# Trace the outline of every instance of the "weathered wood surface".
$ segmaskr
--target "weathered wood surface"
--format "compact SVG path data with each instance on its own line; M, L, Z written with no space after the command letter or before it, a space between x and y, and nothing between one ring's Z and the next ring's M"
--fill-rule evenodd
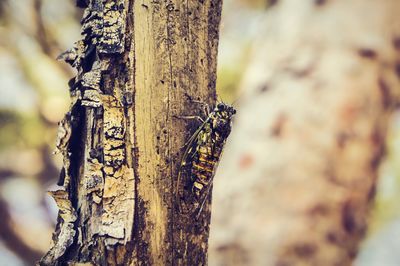
M60 125L56 151L64 156L64 165L59 184L63 188L52 193L60 209L60 214L53 246L38 264L45 265L122 265L205 265L207 260L207 245L210 215L208 204L197 221L191 214L179 213L178 205L176 181L185 143L198 125L174 118L181 115L199 115L202 111L202 106L195 105L192 100L203 101L211 106L215 104L216 61L221 1L188 1L78 0L77 4L85 9L82 21L82 40L77 41L74 48L64 53L59 57L77 68L77 76L70 81L71 108Z
M307 1L285 0L276 2L267 13L258 30L258 37L242 87L242 94L235 123L214 182L213 205L210 238L210 265L349 265L356 255L360 242L366 231L368 210L374 195L378 167L384 153L386 131L391 113L398 104L400 89L400 2L396 0L372 1L353 0L349 1Z

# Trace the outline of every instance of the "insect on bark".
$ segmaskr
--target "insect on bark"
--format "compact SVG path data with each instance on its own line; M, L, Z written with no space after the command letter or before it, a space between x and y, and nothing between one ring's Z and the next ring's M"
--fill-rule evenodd
M198 218L209 195L215 173L225 142L231 131L232 119L236 111L233 107L224 103L218 103L214 109L207 117L188 141L182 160L178 176L177 189L180 200L178 198L180 211L193 213L197 212L196 218ZM189 118L195 118L202 120L200 117L186 117ZM185 206L182 206L181 202L185 202Z

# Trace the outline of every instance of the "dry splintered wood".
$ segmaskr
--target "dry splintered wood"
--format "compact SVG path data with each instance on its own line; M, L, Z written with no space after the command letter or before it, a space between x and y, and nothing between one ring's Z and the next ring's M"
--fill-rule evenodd
M266 14L258 29L258 37L242 87L243 93L232 133L226 147L214 183L213 205L210 238L210 265L351 265L367 228L368 211L374 196L379 164L384 154L386 133L394 107L398 106L400 90L400 2L396 0L370 1L355 0L345 1L307 1L288 0L276 1Z
M198 125L173 118L180 115L199 115L203 106L194 104L193 100L205 102L211 106L215 104L216 59L221 8L222 2L213 0L199 1L155 1L111 0L77 0L77 6L84 8L82 22L82 39L77 41L73 48L58 56L77 69L77 75L69 83L71 99L70 109L60 123L55 153L63 155L64 165L59 182L61 189L51 192L60 210L52 247L38 264L45 265L207 265L207 254L210 213L208 201L199 219L179 211L178 204L186 204L185 208L190 210L192 202L179 199L175 196L184 187L176 187L176 181L185 144Z

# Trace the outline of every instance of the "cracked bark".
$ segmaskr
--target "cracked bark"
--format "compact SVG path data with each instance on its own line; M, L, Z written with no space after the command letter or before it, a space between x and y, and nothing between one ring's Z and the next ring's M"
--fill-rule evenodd
M187 204L178 200L174 193L181 188L175 187L184 145L197 125L173 118L177 115L199 114L203 107L194 105L190 100L199 100L213 106L215 102L216 59L221 8L221 1L184 1L78 0L77 5L85 9L82 21L82 40L77 41L74 47L58 57L77 68L77 76L69 82L71 95L71 108L59 125L56 153L61 153L64 158L64 166L59 183L62 188L51 193L60 209L59 217L52 247L38 264L47 265L205 265L207 258L207 244L210 214L208 203L198 221L188 214L179 213L178 204Z
M233 131L227 144L214 183L213 213L210 242L210 265L351 265L367 227L368 211L374 196L379 164L384 155L386 131L390 122L390 116L400 100L400 34L399 19L400 3L396 0L372 1L353 0L349 1L288 1L275 1L258 30L259 37L256 43L242 87L243 91Z

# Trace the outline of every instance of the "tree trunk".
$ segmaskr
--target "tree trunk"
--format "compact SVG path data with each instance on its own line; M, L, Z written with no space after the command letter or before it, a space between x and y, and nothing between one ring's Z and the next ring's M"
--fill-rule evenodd
M59 184L64 188L52 193L60 209L53 247L41 260L40 265L146 265L206 265L210 214L208 202L199 219L195 219L189 214L181 213L178 206L191 203L181 201L177 196L183 188L176 183L185 144L198 125L174 118L183 115L199 115L203 107L195 105L192 100L202 101L212 106L215 102L216 61L221 5L221 1L186 1L78 0L77 5L86 8L82 20L82 40L78 41L73 49L64 53L59 57L77 68L77 76L69 82L72 100L71 109L60 123L57 151L64 155L64 165Z
M378 167L384 152L386 132L389 122L389 116L398 103L400 90L400 23L399 18L400 2L396 0L368 1L357 0L345 1L304 1L289 0L276 2L268 12L258 32L259 36L242 85L243 94L234 126L215 178L210 243L210 265L349 265L356 255L360 241L366 230L366 220L371 201L374 196Z

